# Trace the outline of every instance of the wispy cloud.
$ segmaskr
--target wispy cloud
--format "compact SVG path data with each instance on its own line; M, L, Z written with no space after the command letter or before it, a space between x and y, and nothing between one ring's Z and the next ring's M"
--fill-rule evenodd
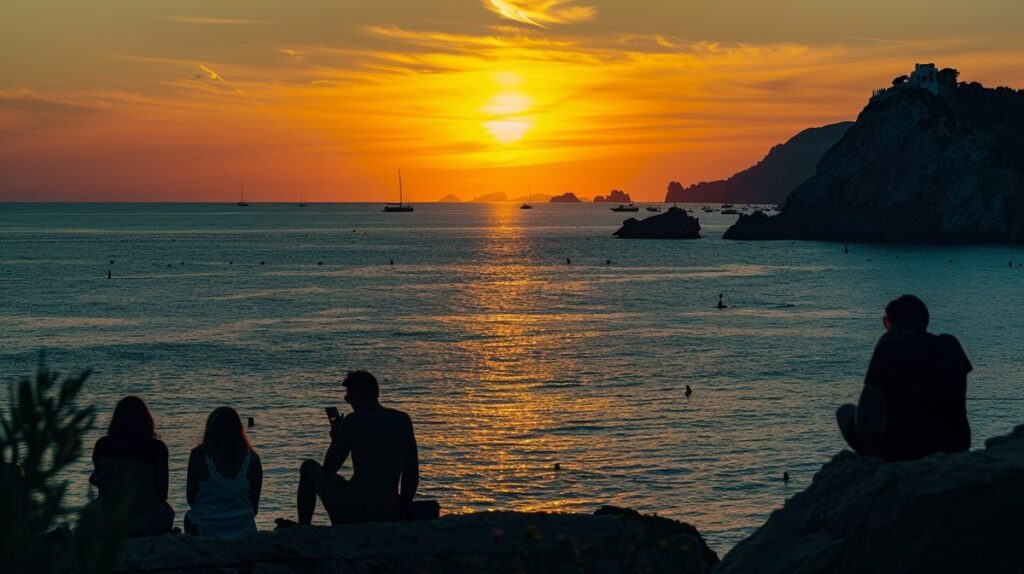
M279 24L277 22L261 20L223 18L186 16L177 16L165 15L160 19L181 23L203 25L271 25Z
M506 19L543 28L553 24L565 24L592 20L596 15L596 8L592 6L583 6L572 4L573 0L483 0L485 6L491 11Z

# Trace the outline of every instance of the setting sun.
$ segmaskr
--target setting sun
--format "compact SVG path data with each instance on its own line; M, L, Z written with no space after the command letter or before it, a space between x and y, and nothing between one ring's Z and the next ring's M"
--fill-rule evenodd
M526 114L532 106L532 99L520 92L506 91L496 95L480 110L490 118L482 124L490 134L501 143L511 143L521 140L533 126L534 120L532 116Z

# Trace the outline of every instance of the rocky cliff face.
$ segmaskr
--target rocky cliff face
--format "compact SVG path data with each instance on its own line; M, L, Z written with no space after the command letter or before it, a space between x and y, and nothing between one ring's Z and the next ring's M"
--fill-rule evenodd
M806 129L782 144L774 146L762 160L755 165L730 177L728 181L728 200L735 203L780 204L797 187L812 176L819 161L825 153L842 138L854 122L842 122L821 127ZM726 200L727 185L725 179L711 182L703 182L684 188L677 182L670 183L665 202L693 202L720 203Z
M1024 243L1024 92L1005 88L987 89L977 84L961 84L946 98L903 84L873 97L844 137L822 157L815 175L789 195L782 213L773 217L743 216L724 236L733 239L812 239L846 241L961 243L996 242Z
M787 501L783 508L772 513L765 525L730 551L714 574L755 573L765 574L835 573L1020 572L1024 566L1024 483L1024 425L1008 436L987 440L986 449L950 455L938 454L913 462L885 463L878 459L842 451L819 471L810 487Z

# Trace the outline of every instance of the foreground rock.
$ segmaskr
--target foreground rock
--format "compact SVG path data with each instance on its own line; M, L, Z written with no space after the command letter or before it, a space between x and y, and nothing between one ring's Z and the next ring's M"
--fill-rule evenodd
M939 94L899 80L893 88L875 95L843 138L823 156L814 175L790 194L781 213L775 217L743 216L724 235L730 239L808 239L846 241L941 243L1024 242L1024 92L1005 88L987 89L978 84L956 84L954 79ZM944 77L955 78L955 70L943 70Z
M700 238L700 229L699 219L689 216L683 208L671 207L666 212L640 220L633 218L625 220L621 228L612 235L622 238L651 239L693 239Z
M1011 435L986 441L987 449L952 455L937 454L915 462L889 463L843 451L821 469L807 490L794 496L750 537L737 545L725 558L714 574L745 572L769 573L958 572L1020 572L1024 567L1024 447L1024 426L1017 427Z
M765 157L755 165L735 174L726 180L697 183L685 188L677 182L670 182L665 201L669 203L684 202L707 203L721 203L728 200L734 203L761 204L782 204L788 195L802 183L815 174L816 166L826 152L842 138L854 122L841 122L820 127L805 129L784 143L773 146Z
M177 535L127 541L115 571L123 572L236 574L254 572L286 574L296 572L550 572L650 572L709 573L718 559L692 526L659 517L643 517L633 511L606 508L593 515L501 512L446 516L434 521L329 527L299 527L277 532L264 532L241 542L227 542Z

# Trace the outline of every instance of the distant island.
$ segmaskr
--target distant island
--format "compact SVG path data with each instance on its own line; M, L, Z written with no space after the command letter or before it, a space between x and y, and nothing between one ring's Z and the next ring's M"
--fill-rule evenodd
M897 77L890 88L877 90L854 124L820 161L815 175L792 192L780 214L772 217L759 213L742 217L724 234L727 239L806 239L844 241L945 243L1024 243L1024 91L1004 87L991 89L976 83L957 83L958 72L951 68L939 70L932 64L918 64L912 75Z
M448 194L437 201L440 203L461 203L462 201L460 198L452 194Z
M784 143L774 146L762 160L755 165L724 180L697 183L685 188L677 182L670 182L664 202L671 203L691 202L696 203L723 203L727 200L734 203L769 204L781 204L794 189L814 175L816 166L825 153L841 139L854 122L841 122L820 127L810 128L802 131Z
M598 203L602 202L619 203L632 203L633 201L628 194L621 190L614 189L609 192L607 197L600 195L598 195L593 198L593 202Z
M688 215L686 211L678 207L671 207L666 212L640 220L630 218L624 221L622 227L612 234L616 237L630 239L696 239L701 237L700 233L701 229L698 219Z
M549 201L553 203L580 203L583 201L572 192L568 192L552 197Z

